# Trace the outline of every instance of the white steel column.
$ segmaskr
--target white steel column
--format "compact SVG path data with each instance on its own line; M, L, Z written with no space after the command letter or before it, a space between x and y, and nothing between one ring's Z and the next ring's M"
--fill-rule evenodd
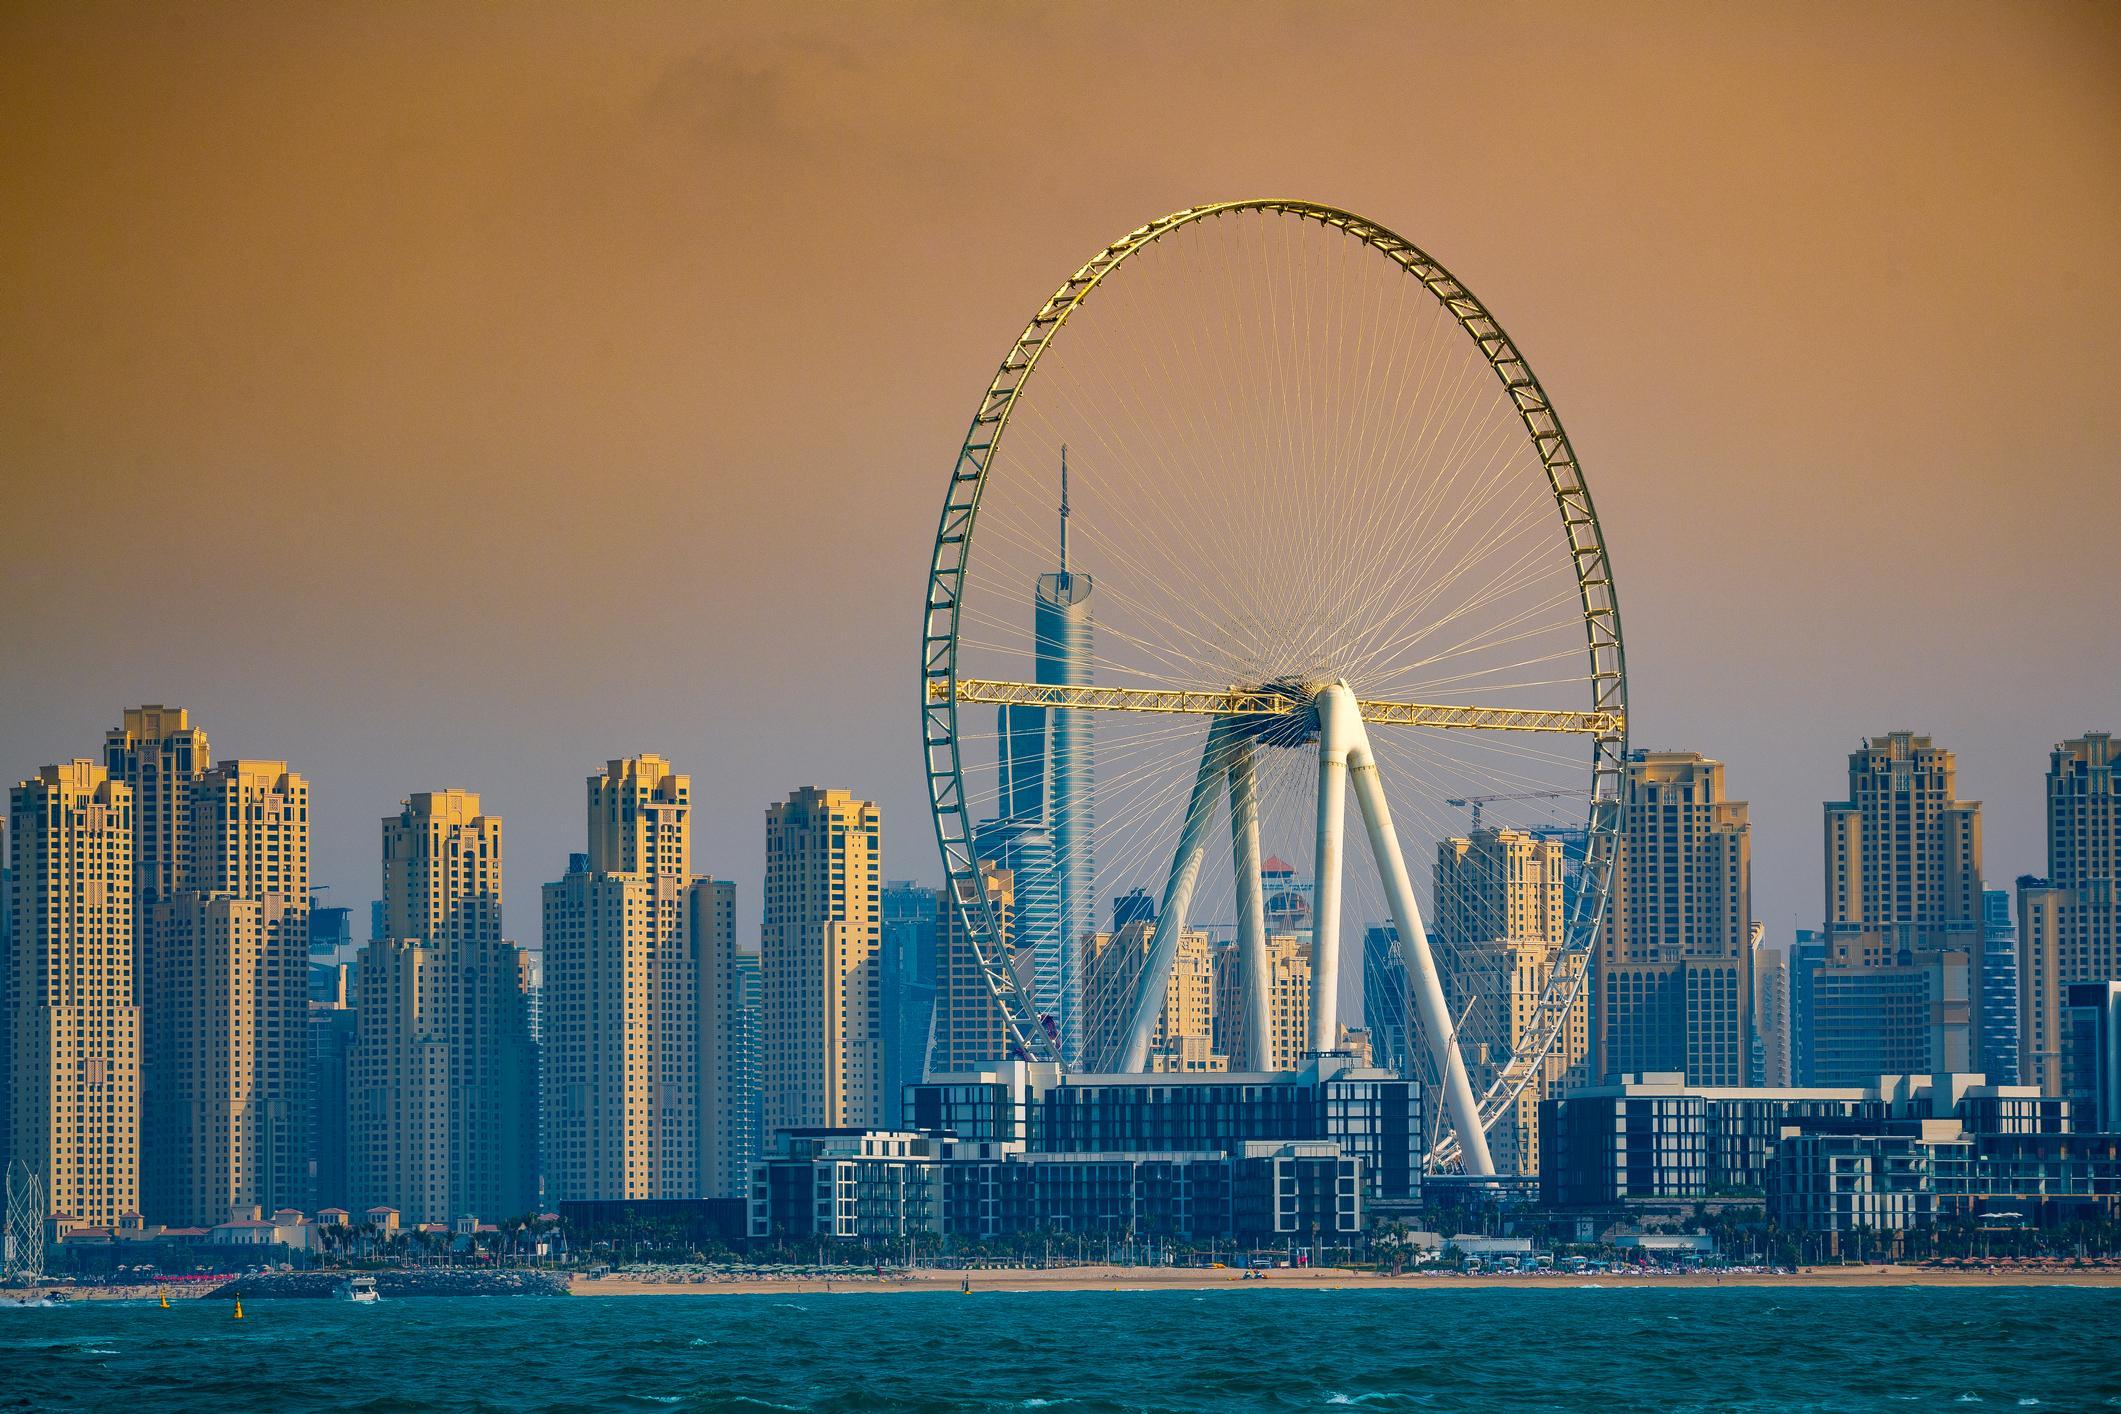
M1167 994L1168 980L1204 857L1204 834L1217 789L1225 779L1228 729L1220 719L1210 727L1161 906L1154 925L1152 947L1142 969L1117 1068L1121 1073L1139 1073L1146 1069L1150 1043Z
M1392 911L1412 993L1433 1059L1444 1078L1445 1105L1459 1140L1465 1172L1476 1175L1493 1175L1494 1167L1420 911L1390 815L1374 755L1359 717L1354 726L1356 738L1348 754L1358 804L1366 820L1372 849Z
M1271 995L1271 978L1268 964L1254 748L1250 740L1239 738L1229 753L1228 777L1235 879L1244 1046L1241 1068L1254 1071L1270 1070L1273 1057Z
M1362 736L1363 729L1355 699L1343 684L1323 690L1314 701L1320 733L1316 859L1312 953L1312 990L1308 1049L1314 1053L1336 1050L1338 1043L1338 982L1345 803L1350 746Z

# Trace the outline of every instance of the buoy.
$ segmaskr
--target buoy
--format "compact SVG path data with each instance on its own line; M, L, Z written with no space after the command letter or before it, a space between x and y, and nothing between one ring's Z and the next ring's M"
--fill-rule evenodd
M167 1297L166 1291L158 1293L160 1300L160 1305L161 1309L170 1309L170 1304Z
M235 1300L233 1319L238 1320L244 1319L244 1313L239 1296Z

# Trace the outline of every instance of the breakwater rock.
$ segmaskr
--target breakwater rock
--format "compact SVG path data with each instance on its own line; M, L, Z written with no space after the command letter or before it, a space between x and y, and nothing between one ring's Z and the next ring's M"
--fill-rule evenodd
M517 1270L492 1271L388 1269L373 1272L379 1294L386 1299L460 1296L567 1296L569 1280L565 1274L541 1271ZM208 1293L206 1299L327 1299L336 1297L347 1275L341 1271L278 1273L246 1277L224 1284Z

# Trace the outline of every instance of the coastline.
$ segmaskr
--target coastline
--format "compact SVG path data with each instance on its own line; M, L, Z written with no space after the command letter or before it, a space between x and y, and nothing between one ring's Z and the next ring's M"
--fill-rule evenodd
M1785 1271L1610 1271L1599 1273L1495 1273L1419 1272L1393 1276L1342 1268L1276 1268L1263 1279L1245 1280L1237 1269L1167 1268L1092 1265L1043 1269L978 1269L918 1268L909 1273L815 1275L718 1273L696 1280L618 1274L570 1277L563 1294L579 1297L960 1293L968 1287L974 1293L1280 1290L1650 1289L1696 1290L1729 1287L1876 1289L1894 1287L2048 1287L2121 1288L2121 1267L1952 1269L1904 1265L1824 1266ZM44 1283L27 1291L0 1291L0 1304L50 1289L69 1301L148 1303L165 1293L175 1302L226 1294L201 1283L97 1287ZM252 1280L259 1299L295 1294L271 1289L272 1281ZM398 1299L449 1292L393 1292Z
M1346 1269L1274 1269L1265 1280L1244 1281L1237 1270L1087 1266L1049 1269L956 1270L926 1267L909 1273L823 1277L726 1276L697 1282L635 1278L620 1274L596 1278L577 1276L570 1282L570 1295L591 1297L960 1292L968 1279L972 1292L1339 1289L1440 1290L1483 1288L1588 1289L1642 1288L1789 1287L1875 1288L1897 1286L1968 1287L2048 1286L2121 1287L2121 1269L2023 1269L1965 1270L1900 1266L1814 1266L1784 1273L1753 1272L1648 1274L1630 1272L1493 1274L1415 1273L1396 1277Z

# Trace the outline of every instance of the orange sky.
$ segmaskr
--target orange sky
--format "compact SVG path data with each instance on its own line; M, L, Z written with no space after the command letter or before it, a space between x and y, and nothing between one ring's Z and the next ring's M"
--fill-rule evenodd
M318 880L357 908L376 890L377 819L406 791L465 784L509 819L510 932L536 940L536 890L582 842L581 778L608 755L658 749L692 772L703 808L696 863L757 893L763 806L796 783L843 784L884 801L891 875L936 874L916 756L912 669L927 542L965 420L1008 340L1063 276L1105 241L1166 210L1232 195L1297 194L1353 208L1407 233L1452 266L1510 326L1566 418L1606 523L1627 622L1637 744L1708 750L1755 809L1758 913L1778 935L1819 918L1820 801L1842 794L1843 756L1864 734L1909 725L1960 751L1963 793L1987 801L1990 881L2041 868L2040 771L2057 737L2121 724L2121 412L2121 22L2108 6L1977 6L501 6L8 6L0 17L0 762L10 780L95 745L129 702L189 705L222 755L285 756L313 779Z

